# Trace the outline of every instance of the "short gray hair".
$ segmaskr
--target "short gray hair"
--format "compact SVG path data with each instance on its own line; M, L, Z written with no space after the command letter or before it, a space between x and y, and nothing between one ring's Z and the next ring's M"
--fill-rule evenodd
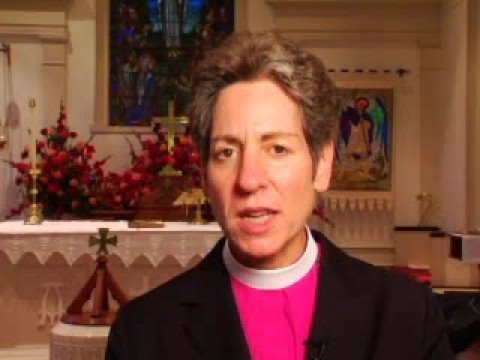
M199 150L203 163L208 161L210 149L210 141L213 119L213 113L219 93L229 85L242 81L251 81L262 78L270 79L280 86L302 109L304 134L312 157L315 161L325 144L334 139L336 134L338 114L340 102L335 86L329 77L320 59L302 49L295 43L284 38L273 32L235 34L226 39L220 46L205 53L194 70L193 79L192 99L190 110L192 137Z

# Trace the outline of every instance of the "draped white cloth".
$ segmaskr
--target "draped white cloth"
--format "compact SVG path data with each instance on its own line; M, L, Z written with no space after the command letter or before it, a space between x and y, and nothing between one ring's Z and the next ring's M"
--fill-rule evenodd
M98 228L106 228L110 229L109 236L117 235L118 239L117 246L108 246L109 252L119 257L126 266L131 265L138 257L143 256L149 260L153 266L157 266L167 255L173 256L184 267L194 255L205 256L223 234L217 222L205 225L194 225L182 222L167 222L165 228L129 228L127 221L88 221L46 221L39 225L26 225L21 221L12 221L0 222L0 251L5 253L11 262L15 265L26 253L31 253L36 257L40 264L44 264L55 253L60 253L70 266L83 255L87 254L94 258L98 247L89 247L89 236L98 234Z
M51 331L50 344L50 360L103 360L110 326L84 326L64 324L59 322L55 326Z

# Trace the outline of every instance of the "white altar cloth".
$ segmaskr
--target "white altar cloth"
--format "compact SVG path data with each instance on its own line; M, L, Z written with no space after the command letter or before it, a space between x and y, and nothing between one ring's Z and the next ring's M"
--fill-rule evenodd
M109 252L118 256L126 266L130 265L139 257L144 255L155 267L168 255L172 256L184 267L194 255L205 256L222 235L221 229L217 223L213 223L205 225L194 225L186 223L167 222L164 228L129 228L127 221L103 221L88 220L84 221L46 221L39 225L26 225L21 221L12 221L0 222L0 251L4 252L12 263L16 264L24 254L32 253L42 265L55 253L60 253L70 266L83 255L87 254L94 258L96 253L96 248L88 245L90 235L98 234L98 228L108 228L110 236L117 235L118 239L117 246L109 246Z

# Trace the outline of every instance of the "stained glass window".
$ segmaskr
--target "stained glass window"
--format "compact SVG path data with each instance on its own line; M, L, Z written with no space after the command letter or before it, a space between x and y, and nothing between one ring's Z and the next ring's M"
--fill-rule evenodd
M168 101L175 100L175 114L185 114L190 95L190 74L196 60L203 49L213 46L233 31L234 0L111 0L110 7L110 67L109 126L149 126L154 117L166 116L168 109Z

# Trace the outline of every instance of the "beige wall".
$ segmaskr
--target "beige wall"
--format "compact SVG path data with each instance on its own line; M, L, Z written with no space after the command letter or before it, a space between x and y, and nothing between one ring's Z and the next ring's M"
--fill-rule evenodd
M427 216L431 217L430 224L442 224L442 215L443 195L441 179L442 146L444 136L443 131L443 124L445 120L445 115L444 108L440 105L444 103L444 95L443 86L439 86L439 80L442 76L443 61L442 50L437 48L423 48L420 53L420 146L420 188L421 192L427 192L432 194L433 202Z
M342 48L334 47L312 48L313 52L323 59L327 68L346 69L388 69L407 68L411 73L401 78L395 75L384 75L380 74L371 76L355 75L341 76L342 80L336 80L339 84L346 82L349 86L387 88L394 88L394 100L393 129L394 133L393 154L393 185L392 190L394 197L394 225L412 225L418 223L418 204L415 197L422 190L420 186L420 174L421 164L419 155L421 151L420 126L420 50L412 46L393 47L390 43L372 48L371 46Z
M95 0L76 0L69 3L67 22L70 34L69 45L67 49L67 60L68 66L67 71L68 75L67 80L67 107L71 125L75 124L75 129L82 137L87 138L90 136L90 127L95 118L94 106L95 92L95 68L96 64L95 59L96 55L95 48Z
M25 145L29 143L28 129L31 125L32 120L28 106L28 102L29 98L36 98L40 107L38 108L40 125L44 123L43 106L45 94L42 87L43 81L43 68L42 64L43 52L42 46L38 43L19 43L11 46L12 67L10 76L11 80L9 101L11 101L10 106L12 116L8 118L9 124L8 128L9 138L6 148L0 151L0 158L19 161L21 153ZM14 186L15 173L6 163L0 163L0 219L9 212L12 207L16 205L21 197L20 188ZM3 99L4 86L2 81L0 98Z

